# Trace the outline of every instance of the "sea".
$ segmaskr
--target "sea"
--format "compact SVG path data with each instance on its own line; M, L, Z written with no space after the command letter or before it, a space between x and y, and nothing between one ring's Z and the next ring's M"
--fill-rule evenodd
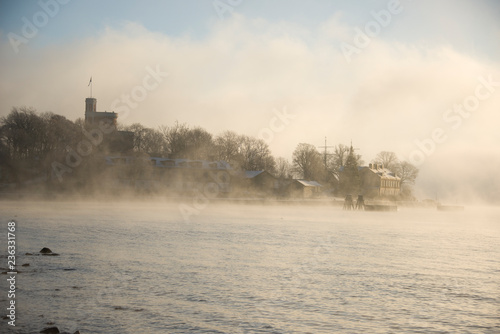
M60 331L90 333L500 333L500 209L491 207L467 207L461 212L442 212L432 208L401 208L396 212L343 211L340 207L328 205L305 205L297 203L223 203L219 201L144 199L133 201L96 200L97 201L0 201L1 277L0 284L0 333L37 333L44 328L57 326ZM10 286L7 264L8 224L15 221L15 249L16 253L15 298L8 297ZM15 300L15 326L9 325L8 308L11 300ZM44 256L39 253L44 246L59 256Z

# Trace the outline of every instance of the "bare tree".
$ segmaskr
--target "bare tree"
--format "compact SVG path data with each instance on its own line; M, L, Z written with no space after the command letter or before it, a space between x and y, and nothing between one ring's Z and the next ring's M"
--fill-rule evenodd
M320 180L324 178L324 174L325 170L321 156L314 145L304 143L300 143L296 148L293 153L293 168L295 172L303 178L309 180Z
M293 174L292 165L288 160L282 157L279 157L275 159L276 170L275 175L278 178L285 179L292 178Z
M134 133L133 146L134 151L137 152L145 152L144 147L144 137L146 129L142 124L138 123L134 123L134 124L128 126L122 127L120 126L121 130L125 131L129 131Z
M216 159L230 163L232 165L234 165L240 161L241 161L241 157L239 155L239 149L244 137L239 135L234 132L230 131L226 131L214 138L215 151Z
M274 159L271 154L268 144L264 140L253 138L255 137L244 136L242 141L240 145L239 152L242 160L240 162L240 168L244 170L265 170L271 173L275 173L275 163Z
M394 152L382 151L378 153L373 161L375 163L383 164L385 168L386 168L395 173L401 179L400 186L400 190L406 189L406 193L407 192L411 193L411 189L410 185L414 184L419 172L418 168L408 162L399 160Z
M394 152L384 151L382 151L378 153L373 161L373 163L382 164L386 168L394 172L398 167L399 163L399 160Z
M13 178L18 182L31 178L42 176L48 176L51 170L50 166L51 162L67 153L69 147L74 147L76 142L82 138L82 134L78 126L73 123L62 116L47 112L37 115L35 109L22 107L13 109L7 116L0 118L0 139L2 151L2 155L4 158Z
M36 113L34 109L21 107L23 108L12 108L11 114L1 118L2 127L4 136L3 140L11 157L16 160L34 160L37 156L41 148L46 144L45 140L40 141L40 136L45 131L43 121Z
M166 154L167 147L165 139L162 133L158 130L153 129L145 127L141 124L135 123L131 125L123 128L124 131L130 131L134 133L133 146L133 150L138 153L144 153L150 156L162 156Z
M342 144L337 144L334 149L334 153L330 157L328 167L329 172L333 174L338 178L340 177L340 173L343 167L345 167L350 151L350 147L346 145ZM357 154L353 151L353 156L358 166L362 165L364 163L362 159L361 155Z
M212 135L204 129L200 127L190 128L185 124L179 124L177 121L173 126L169 127L165 126L159 126L159 132L163 136L166 146L166 153L172 158L198 159L203 160L212 159L215 153L214 145Z
M161 133L157 130L149 128L145 128L142 133L142 151L150 156L162 156L166 149L166 144L164 139Z
M187 137L186 136L187 144L185 156L190 159L213 160L215 152L212 135L204 129L200 127L196 127L188 130Z
M170 158L186 158L184 155L187 150L188 142L187 138L189 130L188 126L185 124L179 124L177 121L172 127L162 126L159 127L159 131L163 136L167 146L167 152Z
M347 145L339 144L334 147L334 153L330 156L329 163L329 170L338 177L340 172L341 168L344 167L346 162L349 151L349 147Z
M402 161L402 162L398 164L397 168L395 169L397 174L401 179L401 187L402 189L404 185L412 185L416 182L415 181L418 176L419 172L418 168L411 164L411 163L404 161Z

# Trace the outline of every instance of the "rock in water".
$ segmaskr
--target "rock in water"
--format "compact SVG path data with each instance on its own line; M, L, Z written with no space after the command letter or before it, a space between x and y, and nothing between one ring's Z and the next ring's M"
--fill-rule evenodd
M40 332L40 333L49 334L59 334L60 332L58 328L56 327L48 327L50 328L46 328L41 331Z
M59 254L55 253L53 253L49 248L43 247L45 248L42 248L40 252L42 255L49 256L59 256Z
M53 252L48 248L45 247L41 249L40 252L42 254L50 254Z

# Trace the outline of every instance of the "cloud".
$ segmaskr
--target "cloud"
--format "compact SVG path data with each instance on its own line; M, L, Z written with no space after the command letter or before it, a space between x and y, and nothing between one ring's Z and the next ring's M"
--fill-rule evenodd
M93 76L93 94L98 100L98 109L112 111L113 102L133 93L152 69L159 68L169 74L156 88L147 92L147 96L126 114L119 115L119 122L129 124L136 122L152 127L177 121L202 126L214 134L228 129L255 136L273 119L273 110L285 108L297 117L276 135L270 145L274 154L289 157L299 141L322 145L325 135L331 144L354 142L367 162L382 150L395 151L401 158L407 158L415 148L415 139L427 138L436 127L446 129L449 139L426 158L429 166L444 162L452 150L456 159L480 145L487 148L500 142L500 138L493 124L499 124L500 88L468 119L464 119L461 127L453 130L443 120L443 113L475 92L479 77L491 75L500 82L500 65L462 53L450 45L428 46L424 43L412 44L388 41L377 37L347 64L339 44L353 37L353 27L341 22L342 15L336 15L313 31L292 23L274 22L235 15L230 19L212 24L206 38L196 39L188 35L174 37L150 31L135 22L128 22L121 27L107 28L100 35L71 43L40 48L28 45L15 56L2 35L0 93L1 115L6 115L13 106L30 105L41 111L52 111L72 119L83 117L85 97L89 96L88 77Z

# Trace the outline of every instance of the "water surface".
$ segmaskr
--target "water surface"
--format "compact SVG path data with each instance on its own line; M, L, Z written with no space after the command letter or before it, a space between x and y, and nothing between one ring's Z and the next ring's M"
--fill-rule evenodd
M179 210L182 203L146 202L127 203L85 202L5 202L0 202L2 245L6 245L6 222L13 217L17 222L18 265L29 262L29 267L18 267L16 302L18 306L15 333L33 333L53 323L62 330L85 333L448 333L500 333L500 209L467 208L465 212L455 213L430 210L402 209L398 212L345 212L330 206L295 206L223 205L210 202L185 220ZM47 246L61 256L25 256L25 252L36 252ZM7 283L3 278L1 285L0 304L7 308ZM2 246L2 268L6 267L6 246ZM5 319L0 328L7 328Z

